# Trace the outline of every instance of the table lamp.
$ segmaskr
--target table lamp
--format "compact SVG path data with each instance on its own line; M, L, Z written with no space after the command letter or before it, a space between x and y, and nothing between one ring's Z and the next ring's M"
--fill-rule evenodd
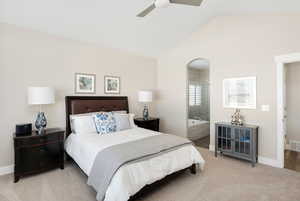
M138 95L139 102L145 103L144 109L143 112L143 118L144 120L148 120L149 118L149 112L148 107L146 103L148 103L152 102L153 98L153 96L152 91L139 91L139 97Z
M54 104L55 102L55 93L53 88L51 87L28 87L28 104L33 105L38 105L40 106L40 110L38 114L37 113L37 118L35 122L35 126L38 131L39 135L43 133L45 128L46 128L47 122L44 112L42 112L42 105L50 104Z

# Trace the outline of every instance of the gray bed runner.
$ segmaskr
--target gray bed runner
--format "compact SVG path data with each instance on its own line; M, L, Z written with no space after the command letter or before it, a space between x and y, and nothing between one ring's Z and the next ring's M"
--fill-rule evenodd
M88 179L88 185L92 186L96 190L97 194L97 201L103 201L108 187L114 175L121 166L128 163L147 159L150 157L154 157L170 151L176 149L180 148L187 145L192 144L192 142L185 138L179 137L172 135L165 134L161 134L145 138L138 140L112 146L107 148L103 150L98 153L95 160Z

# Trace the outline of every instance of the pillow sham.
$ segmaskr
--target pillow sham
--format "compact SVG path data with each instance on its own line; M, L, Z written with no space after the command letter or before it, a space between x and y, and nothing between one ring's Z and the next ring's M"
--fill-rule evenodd
M129 115L129 120L131 128L136 128L137 127L134 122L134 120L135 114L131 113L127 114Z
M112 111L115 113L123 114L127 114L127 111L125 110L121 110L119 111Z
M93 133L97 133L94 121L92 117L92 115L87 115L85 116L75 116L71 117L71 127L72 133L77 134Z
M93 114L94 123L98 134L106 134L114 132L116 132L117 126L116 127L116 122L112 112L100 112L102 113L98 113L94 115Z
M114 115L113 113L116 123L116 131L120 131L130 129L131 127L129 119L129 115L127 114L114 113Z

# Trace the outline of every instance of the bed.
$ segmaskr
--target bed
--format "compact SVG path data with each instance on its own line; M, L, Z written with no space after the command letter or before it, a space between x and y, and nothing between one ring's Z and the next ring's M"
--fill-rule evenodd
M139 142L140 139L149 138L150 136L165 135L161 133L152 131L134 126L133 128L121 131L108 135L98 135L94 134L78 135L72 133L70 123L70 115L87 113L103 111L103 112L118 111L125 111L129 114L128 101L128 97L116 97L76 96L68 96L65 98L66 106L66 135L65 150L67 154L67 158L71 158L89 178L91 175L96 158L99 152L115 145ZM104 201L126 201L146 186L148 186L172 174L185 169L190 169L191 173L195 174L197 169L203 169L205 163L201 155L193 145L187 145L159 155L142 160L139 160L129 163L123 165L115 172L105 193Z

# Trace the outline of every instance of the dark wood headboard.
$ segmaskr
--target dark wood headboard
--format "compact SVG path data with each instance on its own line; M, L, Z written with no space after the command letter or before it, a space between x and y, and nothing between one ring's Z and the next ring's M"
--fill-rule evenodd
M71 131L70 119L70 115L74 114L78 114L105 111L103 112L126 110L128 114L129 112L128 101L128 97L120 96L66 96L65 98L66 110L66 137L70 135Z

